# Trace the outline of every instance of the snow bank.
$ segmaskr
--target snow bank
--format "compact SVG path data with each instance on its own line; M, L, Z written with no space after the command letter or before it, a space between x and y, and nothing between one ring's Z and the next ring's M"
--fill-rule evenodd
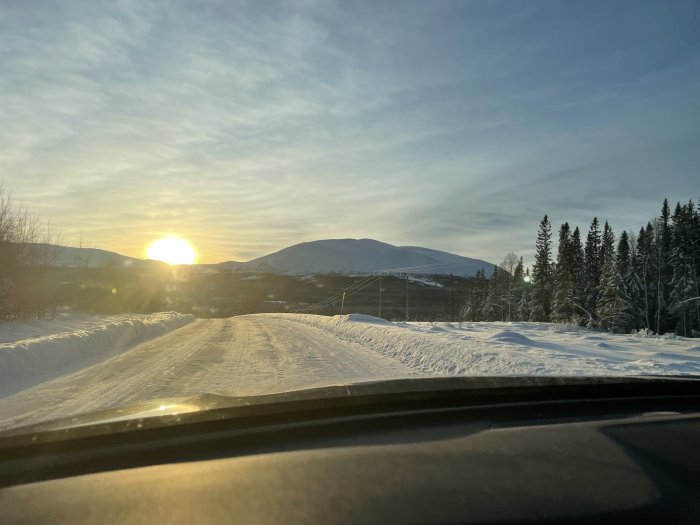
M430 374L489 375L597 375L700 374L700 353L697 346L697 340L680 338L672 340L660 338L650 339L620 334L611 334L583 329L576 331L553 330L551 323L463 323L459 325L448 323L393 323L369 316L348 315L330 317L300 314L268 314L312 326L332 334L341 340L359 343L370 350L393 358L420 372Z
M384 319L362 314L350 314L344 317L349 321L359 322L366 323L382 325L393 325L393 323Z
M93 363L98 358L114 354L192 322L195 317L172 312L132 316L113 316L97 317L84 315L70 316L53 320L5 322L0 323L0 395L6 395Z
M534 342L526 336L518 332L513 331L509 330L504 330L506 331L501 331L489 337L489 339L495 341L518 344L526 346L537 346Z

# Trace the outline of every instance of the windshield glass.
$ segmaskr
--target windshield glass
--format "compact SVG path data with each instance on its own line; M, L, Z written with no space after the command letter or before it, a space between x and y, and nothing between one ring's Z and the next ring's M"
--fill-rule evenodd
M244 396L391 379L442 376L567 376L694 375L700 372L700 224L698 173L700 169L700 4L692 1L247 2L130 0L117 2L1 2L0 18L0 430L147 401L205 395Z

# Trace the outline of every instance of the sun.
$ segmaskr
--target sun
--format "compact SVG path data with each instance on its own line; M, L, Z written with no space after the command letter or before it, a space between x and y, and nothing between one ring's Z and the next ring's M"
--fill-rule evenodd
M147 258L162 261L172 265L185 264L193 264L195 260L196 256L195 250L189 242L183 239L175 237L160 238L151 243L147 250Z

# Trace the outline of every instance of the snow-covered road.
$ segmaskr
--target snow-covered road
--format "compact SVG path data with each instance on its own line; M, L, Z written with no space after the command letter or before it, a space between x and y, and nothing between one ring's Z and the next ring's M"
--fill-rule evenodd
M343 341L321 329L280 318L250 315L225 319L199 320L138 346L98 364L38 385L0 400L0 429L146 400L212 393L251 395L366 379L414 375L415 371L393 359L371 351L355 342Z
M49 322L22 322L0 326L0 388L0 429L142 401L213 393L238 396L270 393L327 385L419 375L591 375L700 374L700 347L697 339L609 333L547 323L394 323L368 316L354 314L330 317L299 314L257 314L224 319L198 320L171 311L134 318L121 316L98 318L70 317Z

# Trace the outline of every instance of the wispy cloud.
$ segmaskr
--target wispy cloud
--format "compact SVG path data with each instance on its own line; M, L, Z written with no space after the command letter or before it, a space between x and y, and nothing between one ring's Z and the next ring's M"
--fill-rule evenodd
M678 2L669 10L664 2L563 4L558 2L401 3L401 8L373 2L166 2L144 1L0 4L0 174L19 200L72 232L80 232L94 245L139 256L149 239L168 232L190 237L206 260L248 259L296 242L327 237L375 237L389 242L428 246L498 261L507 250L528 251L540 215L547 210L556 219L587 222L594 213L628 224L644 219L667 193L672 198L690 198L699 160L700 47L693 38L697 4Z

